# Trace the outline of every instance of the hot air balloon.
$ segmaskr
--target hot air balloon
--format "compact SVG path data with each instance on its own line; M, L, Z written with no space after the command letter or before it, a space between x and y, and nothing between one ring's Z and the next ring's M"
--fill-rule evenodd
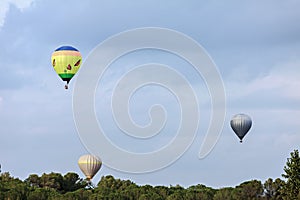
M68 89L68 84L72 78L76 73L80 67L82 59L80 52L75 48L71 46L62 46L58 48L52 53L51 62L52 60L52 65L54 69L59 76L63 81L66 81L65 89Z
M250 129L252 125L252 121L250 117L248 115L244 114L236 114L238 115L234 115L230 122L231 127L235 133L239 138L241 143L242 143L242 140L246 134L247 134Z
M83 173L86 177L87 180L90 181L98 171L101 167L102 163L101 159L93 155L87 154L89 155L84 155L79 158L78 163L79 167Z

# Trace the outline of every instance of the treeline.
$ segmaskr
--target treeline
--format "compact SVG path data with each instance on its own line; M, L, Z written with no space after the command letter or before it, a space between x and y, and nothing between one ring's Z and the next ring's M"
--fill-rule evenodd
M283 177L285 181L278 178L274 180L270 178L264 182L257 180L246 181L235 187L228 187L216 189L200 184L184 188L180 185L172 186L158 186L144 185L140 186L129 180L123 180L117 179L110 175L102 177L98 184L93 186L81 178L76 173L70 172L64 175L57 173L42 174L41 176L33 174L23 181L13 177L7 172L0 174L0 200L103 200L193 200L254 200L258 199L262 200L285 199L289 200L300 199L300 159L298 150L295 150L288 159L285 167Z
M146 185L140 186L128 180L115 179L112 175L102 177L98 184L94 188L90 187L88 183L80 178L76 173L68 173L63 176L58 173L54 173L44 174L40 176L36 175L31 175L24 181L12 177L7 173L2 173L0 179L0 199L5 200L9 199L16 200L45 200L96 200L100 199L123 200L178 200L194 200L198 199L205 200L244 199L277 199L281 195L280 190L284 186L285 182L279 179L273 180L269 179L263 184L257 180L247 181L234 188L229 187L220 189L214 189L201 184L189 187L185 189L179 185L173 186L156 186Z

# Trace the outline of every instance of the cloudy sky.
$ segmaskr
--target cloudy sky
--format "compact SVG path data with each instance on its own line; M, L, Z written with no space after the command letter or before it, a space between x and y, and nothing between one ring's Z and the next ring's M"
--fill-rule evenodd
M226 117L219 141L209 155L203 159L198 158L199 150L209 123L210 113L209 93L201 76L195 76L192 66L175 56L164 52L145 50L127 55L114 62L103 78L97 89L95 106L99 121L103 120L109 137L118 145L138 153L152 151L167 143L170 138L174 137L180 114L176 98L162 87L156 86L143 88L133 96L129 103L133 121L142 126L149 123L148 110L151 105L158 103L164 105L167 113L167 119L163 136L154 138L149 141L133 142L118 130L108 109L113 88L120 76L136 66L151 62L161 63L173 67L186 77L196 91L199 102L200 120L196 138L186 153L172 165L156 172L141 174L124 173L110 168L104 164L94 179L95 184L104 175L111 174L118 178L131 180L139 184L166 185L174 185L179 184L185 187L199 183L214 187L235 186L247 180L257 179L263 181L269 178L281 177L286 160L292 150L299 148L300 138L300 125L298 121L300 117L300 24L300 2L295 0L279 1L223 1L136 1L100 1L92 0L84 1L0 0L0 135L0 161L3 171L8 171L14 176L23 179L34 173L39 174L53 172L65 173L73 171L83 176L76 163L80 155L88 153L77 132L72 109L73 88L80 72L72 79L69 90L65 90L61 81L51 66L51 53L61 45L71 45L79 49L84 61L97 45L113 35L131 29L145 27L159 27L171 29L184 33L202 45L216 65L224 82L226 97ZM229 126L230 119L235 113L248 113L253 118L253 126L242 145Z

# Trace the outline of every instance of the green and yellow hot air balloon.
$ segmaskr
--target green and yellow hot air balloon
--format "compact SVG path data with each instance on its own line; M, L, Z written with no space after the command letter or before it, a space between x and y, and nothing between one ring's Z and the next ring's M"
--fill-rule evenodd
M82 58L80 52L75 48L71 46L61 46L54 51L51 58L52 64L53 67L56 72L63 81L66 81L65 89L68 89L68 84L69 82L79 69L82 61Z

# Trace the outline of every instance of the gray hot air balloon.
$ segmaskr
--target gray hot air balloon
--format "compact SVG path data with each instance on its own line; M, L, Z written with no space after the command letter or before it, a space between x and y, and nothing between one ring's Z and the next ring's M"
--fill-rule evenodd
M87 154L89 155L84 155L79 158L78 163L79 167L86 177L87 180L90 181L98 171L101 167L102 163L101 159L93 155L91 155Z
M231 127L237 136L239 137L241 143L244 137L248 132L250 129L252 125L252 121L250 117L248 115L244 114L236 114L238 115L234 115L230 122Z

